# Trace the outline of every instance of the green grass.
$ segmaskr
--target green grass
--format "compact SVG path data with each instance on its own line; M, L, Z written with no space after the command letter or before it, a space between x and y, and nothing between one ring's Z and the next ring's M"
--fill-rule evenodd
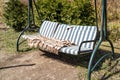
M18 34L19 33L17 33L13 30L11 29L7 29L9 30L0 30L0 44L1 52L8 53L15 53L15 49L16 45L15 45Z
M19 32L15 32L14 30L9 28L9 29L4 30L0 30L0 48L1 50L0 51L3 53L17 53L16 50L16 41L19 35ZM24 50L29 49L29 47L27 45L26 41L20 45L20 48ZM21 39L20 41L22 41Z

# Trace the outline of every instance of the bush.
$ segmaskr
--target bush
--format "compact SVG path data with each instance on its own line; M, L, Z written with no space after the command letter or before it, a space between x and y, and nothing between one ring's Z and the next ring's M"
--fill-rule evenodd
M4 18L4 20L7 25L11 27L16 31L20 31L24 29L23 28L27 27L25 26L27 21L27 7L22 4L19 0L8 0L10 1L6 2L4 9L4 14L3 12Z
M60 23L73 24L88 25L94 25L95 23L95 19L93 7L91 5L87 0L50 0L52 1L46 0L38 0L37 5L39 6L39 10L40 14L42 20L48 20L62 22Z
M91 25L95 24L95 20L94 11L90 3L86 0L49 0L51 1L47 0L37 0L37 4L39 12L40 12L41 20L41 21L44 20L48 20L55 21L68 24L72 24L87 25ZM9 2L7 2L5 8L4 6L4 11L5 23L13 28L17 31L21 31L24 27L25 28L26 23L27 19L27 7L18 0L9 0ZM37 24L41 22L39 21L38 16L36 17L37 23ZM34 14L37 15L37 13Z

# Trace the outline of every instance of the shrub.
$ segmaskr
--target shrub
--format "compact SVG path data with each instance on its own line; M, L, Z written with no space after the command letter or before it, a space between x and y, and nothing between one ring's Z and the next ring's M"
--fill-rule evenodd
M4 20L7 25L11 27L16 31L20 31L24 29L22 28L25 28L27 17L27 12L26 14L27 8L27 7L22 4L19 0L8 0L10 1L6 2L4 9L4 14L3 12L4 18Z
M52 1L46 0L38 0L37 5L39 6L39 10L40 14L42 20L49 20L56 21L69 24L76 24L87 25L91 25L95 24L94 21L95 23L95 19L93 7L91 5L87 0L50 0Z
M37 4L39 12L40 12L41 20L41 21L44 20L48 20L55 21L68 24L74 24L87 25L91 25L95 24L94 10L93 9L90 3L86 0L49 0L51 1L47 0L37 0ZM13 28L17 31L21 31L24 27L25 28L26 23L27 19L27 7L18 0L9 0L6 4L5 8L4 6L4 11L5 23ZM36 20L37 20L37 24L41 22L40 21L37 15ZM35 13L35 17L36 15L38 13ZM23 1L25 0L21 0Z

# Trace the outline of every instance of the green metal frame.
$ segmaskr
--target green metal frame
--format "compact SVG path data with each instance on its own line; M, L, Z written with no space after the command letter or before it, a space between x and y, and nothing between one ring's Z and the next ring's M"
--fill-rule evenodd
M88 67L88 80L91 80L91 74L96 67L103 59L109 55L111 55L112 59L114 58L114 48L112 42L109 40L107 32L107 0L102 0L102 18L101 25L102 23L100 33L100 37L97 44L94 49L91 55ZM93 62L97 51L101 44L103 40L106 41L108 41L111 47L111 51L112 50L111 54L106 54L101 57L96 63L96 64L93 65ZM96 0L95 1L96 3Z
M92 43L90 42L96 43L96 40L90 40L86 41L81 42L81 45L80 43L78 54L79 54L87 52L88 53L89 51L89 53L93 51L94 50L85 51L81 51L81 48L84 43ZM95 44L93 47L94 49Z
M106 56L111 55L113 60L114 56L114 48L112 42L109 40L107 32L107 9L106 11L107 7L107 0L101 0L102 2L102 16L101 27L99 39L96 44L96 40L88 41L86 41L82 42L82 43L79 48L79 53L82 53L80 51L82 44L92 42L93 42L97 45L94 45L94 50L93 51L89 51L87 52L92 52L89 63L88 68L88 80L91 80L91 74L96 67ZM30 28L31 28L32 25L35 25L34 15L32 3L34 3L36 9L40 20L41 20L41 16L39 14L37 7L35 3L35 0L28 0L28 24L26 28L21 32L17 40L16 47L17 51L19 51L19 45L20 45L19 41L21 37L24 33L26 31ZM93 64L94 59L97 51L101 44L103 40L106 41L108 41L111 47L111 51L112 50L111 54L106 54L99 59L96 63L97 64ZM97 4L96 6L96 0L94 0L95 4L94 3L95 7L96 19L96 26L98 27L97 11L97 6L96 8ZM32 17L32 21L31 19Z
M19 43L20 41L21 36L25 33L24 32L30 29L30 30L34 30L34 29L38 28L35 24L34 16L33 3L35 6L36 10L38 14L39 19L41 19L39 13L38 8L37 10L37 5L35 4L35 0L28 0L28 21L27 19L28 23L28 24L26 28L22 31L18 37L16 44L16 50L19 51L21 51L19 49L19 45L22 43Z

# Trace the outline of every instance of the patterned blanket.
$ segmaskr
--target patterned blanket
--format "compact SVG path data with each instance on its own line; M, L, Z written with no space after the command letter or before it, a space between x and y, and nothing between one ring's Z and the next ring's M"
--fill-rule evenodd
M28 44L31 48L34 47L35 48L39 48L43 50L48 51L52 53L58 54L59 49L63 47L72 46L70 45L74 45L76 44L69 42L71 41L65 41L54 39L50 38L52 39L41 36L37 35L33 37L26 37Z

